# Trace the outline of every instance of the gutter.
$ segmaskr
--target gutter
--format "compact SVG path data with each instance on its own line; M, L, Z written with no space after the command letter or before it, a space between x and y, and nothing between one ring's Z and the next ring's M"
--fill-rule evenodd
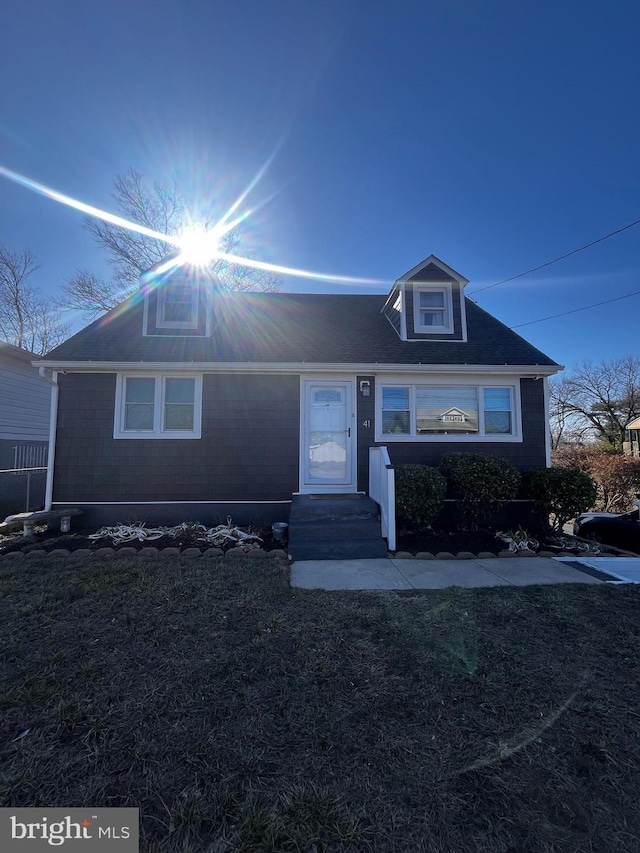
M53 370L50 377L46 375L46 368L43 366L39 366L39 375L51 386L51 403L50 416L48 457L46 483L44 512L51 511L53 490L53 479L56 441L57 415L58 408L59 386L57 380L58 375L57 371Z
M320 372L324 373L403 374L421 372L432 374L470 374L477 373L541 378L552 375L563 369L562 365L524 365L510 364L498 365L411 363L379 363L375 362L357 363L295 362L207 362L101 361L45 361L44 366L55 370L75 372L110 372L127 371L152 372L157 371L178 373L188 371L219 373L281 373L292 374Z

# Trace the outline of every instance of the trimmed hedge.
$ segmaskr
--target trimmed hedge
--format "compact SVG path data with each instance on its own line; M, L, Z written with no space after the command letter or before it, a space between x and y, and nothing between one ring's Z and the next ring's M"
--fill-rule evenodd
M562 531L563 525L568 521L593 507L597 498L597 485L588 475L576 468L564 468L556 467L536 470L527 475L526 484L528 493L548 519L553 515L552 526L556 531Z
M442 509L446 491L446 478L435 468L419 464L403 464L394 466L396 490L396 511L399 517L406 521L419 526L424 526L430 524Z
M474 530L482 520L494 514L515 497L521 478L517 469L506 460L485 454L458 452L446 455L442 458L440 469L446 478L453 496L457 498L462 511L465 526Z

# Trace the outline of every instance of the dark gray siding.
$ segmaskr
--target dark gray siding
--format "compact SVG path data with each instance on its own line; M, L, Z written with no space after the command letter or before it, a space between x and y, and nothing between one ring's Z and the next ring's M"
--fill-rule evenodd
M289 500L298 487L299 427L299 377L267 375L205 375L203 381L203 407L202 438L198 440L114 440L113 433L116 374L63 374L59 380L60 388L53 502L236 501L266 501Z
M369 473L369 447L375 445L375 377L371 375L358 375L356 379L357 409L357 490L368 493L369 487L368 477ZM367 380L370 384L370 396L365 398L359 390L361 380Z
M234 524L245 525L260 525L288 521L291 501L263 504L257 502L240 504L236 502L147 504L143 503L82 505L82 515L72 521L73 527L97 528L101 526L144 521L148 526L165 525L169 526L187 521L198 521L208 526L225 523L230 516ZM74 504L68 501L54 505L54 510Z
M520 379L522 414L523 442L472 442L412 443L379 441L378 444L387 446L391 462L395 464L416 463L437 466L444 455L455 452L483 453L507 459L521 471L546 466L545 438L547 427L545 418L543 380Z

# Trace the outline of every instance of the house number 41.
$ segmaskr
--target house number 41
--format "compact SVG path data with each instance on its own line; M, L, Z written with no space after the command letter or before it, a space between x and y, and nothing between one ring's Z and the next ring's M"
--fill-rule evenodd
M371 420L367 419L362 422L362 426L366 428L372 427L371 426Z

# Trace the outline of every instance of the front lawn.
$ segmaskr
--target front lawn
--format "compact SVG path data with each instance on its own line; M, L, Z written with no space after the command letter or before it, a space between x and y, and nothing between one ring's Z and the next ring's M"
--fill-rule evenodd
M640 587L596 585L387 593L332 593L289 589L287 565L277 560L179 558L151 561L34 558L0 562L0 806L139 806L143 850L220 853L240 851L402 851L444 853L637 852L640 833Z

